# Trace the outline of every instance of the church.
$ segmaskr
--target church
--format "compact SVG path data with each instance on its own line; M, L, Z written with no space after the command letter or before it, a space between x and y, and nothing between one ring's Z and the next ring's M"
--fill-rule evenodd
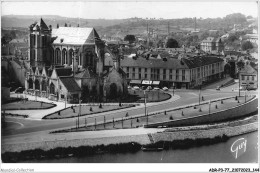
M39 97L45 97L51 100L60 101L64 101L70 103L79 103L81 99L84 102L96 101L97 102L106 99L117 99L127 95L127 84L126 75L120 66L120 60L123 56L122 49L118 46L110 48L102 41L94 28L68 27L58 27L54 29L51 25L47 26L41 18L40 21L29 26L29 57L30 69L26 75L25 88L27 93Z

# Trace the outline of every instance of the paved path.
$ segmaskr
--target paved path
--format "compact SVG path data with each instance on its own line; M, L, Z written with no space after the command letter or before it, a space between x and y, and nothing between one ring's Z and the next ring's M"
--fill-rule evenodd
M65 104L64 102L60 102L52 101L46 98L37 97L37 101L41 101L58 105L50 109L34 110L9 110L5 112L7 113L11 113L16 114L27 115L30 117L27 119L38 120L42 120L42 117L49 114L65 108ZM167 100L157 103L158 102L151 103L147 103L147 107L153 106L155 105L162 104L175 101L179 99L180 97L181 96L176 95ZM135 105L140 105L138 106L119 110L113 111L114 112L120 112L128 110L130 111L131 110L142 108L144 107L144 104L142 103L138 104ZM35 100L35 96L27 95L26 94L26 98L27 98L30 100ZM118 105L118 103L105 103L105 105ZM78 107L78 104L66 104L66 107L69 107L73 105L77 105ZM12 97L17 97L17 94L12 93L11 96ZM99 113L99 115L103 115L104 113ZM130 103L121 103L124 104L132 104ZM88 104L81 104L84 105L90 105ZM107 113L107 112L105 113L106 115Z

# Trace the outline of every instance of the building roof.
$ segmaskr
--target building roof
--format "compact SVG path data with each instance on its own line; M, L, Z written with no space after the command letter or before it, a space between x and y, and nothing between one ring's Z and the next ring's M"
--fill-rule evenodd
M121 61L121 66L124 67L133 67L154 68L158 68L175 69L188 69L188 66L184 63L183 63L179 60L178 59L168 58L167 61L165 61L162 59L149 59L138 57L136 60L132 58L125 58L122 60Z
M194 68L203 66L219 62L223 62L224 60L220 58L219 58L216 56L196 56L198 57L183 58L183 60L188 67L190 68Z
M56 68L55 71L56 69L57 76L61 77L62 76L71 76L72 74L72 69L70 68Z
M42 17L39 22L36 22L30 26L31 28L32 26L33 30L40 30L38 29L45 30L49 30L48 26L46 24L42 19Z
M72 77L60 77L61 82L62 82L66 89L70 92L77 91L81 91L81 88L79 86L76 82L74 78Z
M94 72L88 67L86 68L81 72L76 74L75 73L75 78L91 78L96 76Z
M240 71L241 75L242 73L251 74L256 74L257 73L256 69L255 69L249 64L247 65L243 66L245 67Z
M18 44L16 43L23 44L28 44L26 39L13 39L8 43L11 44ZM27 45L27 47L28 47L28 46Z
M207 37L207 38L201 41L201 43L204 42L217 42L221 41L221 38Z
M95 44L95 41L99 40L100 42L101 40L99 36L94 28L89 28L71 27L60 27L56 29L53 29L52 32L52 37L55 38L53 44L71 44L78 45L91 44Z

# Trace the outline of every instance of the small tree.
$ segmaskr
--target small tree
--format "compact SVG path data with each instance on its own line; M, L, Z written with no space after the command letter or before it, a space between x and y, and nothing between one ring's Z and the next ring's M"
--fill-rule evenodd
M126 35L124 39L124 41L129 41L129 43L132 43L136 41L134 40L136 40L134 35Z
M245 41L247 42L242 43L242 50L248 50L253 48L253 44L249 41Z
M178 48L179 46L178 42L174 39L171 38L167 40L166 44L166 48Z

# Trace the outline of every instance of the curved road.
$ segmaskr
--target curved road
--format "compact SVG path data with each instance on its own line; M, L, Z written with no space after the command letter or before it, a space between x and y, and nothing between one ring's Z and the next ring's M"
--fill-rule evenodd
M77 118L72 118L60 120L33 120L29 119L17 118L6 117L6 121L18 122L24 125L20 128L9 130L3 130L2 135L6 137L10 136L26 134L42 131L51 131L63 128L75 127L76 122ZM180 96L179 100L169 102L154 104L150 107L148 103L147 109L149 113L166 110L172 108L191 104L198 103L199 99L199 90L178 90L174 93ZM80 117L80 124L84 124L86 116L88 124L94 123L94 118L96 118L97 123L103 122L105 114L106 116L106 121L119 118L125 117L125 116L128 111L129 116L142 115L144 114L144 106L136 107L131 109L125 110L113 111L109 112L90 115ZM213 89L210 89L201 91L201 96L203 96L206 101L214 99L238 95L238 92L233 92L229 90L225 90L217 91ZM169 93L173 93L170 90Z

